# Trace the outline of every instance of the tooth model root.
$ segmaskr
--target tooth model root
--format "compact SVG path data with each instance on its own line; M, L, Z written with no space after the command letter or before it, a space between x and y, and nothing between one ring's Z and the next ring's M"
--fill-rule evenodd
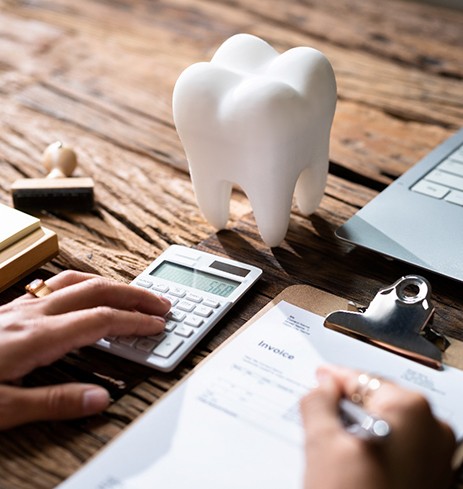
M312 164L302 171L295 187L295 199L300 210L303 215L310 215L316 210L323 196L327 178L327 171L329 163L328 150L328 146L321 157L311 159Z
M225 229L229 217L229 210L232 184L228 181L212 179L209 177L204 178L192 172L192 179L199 208L208 222L218 230Z
M293 48L280 55L268 43L254 36L240 33L225 41L209 62L197 63L187 68L180 76L174 88L173 101L174 121L188 160L192 181L199 207L207 220L217 229L224 229L228 220L232 184L239 185L248 196L262 240L269 246L277 246L283 241L289 225L293 195L302 214L310 214L316 210L324 193L328 170L329 137L336 104L336 83L331 65L321 52L305 47Z
M290 216L293 192L289 192L285 189L278 188L271 190L269 188L265 194L250 188L246 193L251 203L256 223L263 240L270 247L278 246L283 240L286 234L288 228Z

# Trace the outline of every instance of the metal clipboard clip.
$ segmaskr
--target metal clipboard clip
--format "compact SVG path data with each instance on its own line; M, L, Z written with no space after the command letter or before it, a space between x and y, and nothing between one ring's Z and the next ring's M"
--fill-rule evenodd
M329 328L345 333L381 347L437 369L442 368L442 352L451 344L444 336L431 329L430 325L435 309L431 301L431 286L425 278L417 275L408 275L401 278L391 285L380 290L367 308L353 305L353 310L332 312L325 318L324 325Z

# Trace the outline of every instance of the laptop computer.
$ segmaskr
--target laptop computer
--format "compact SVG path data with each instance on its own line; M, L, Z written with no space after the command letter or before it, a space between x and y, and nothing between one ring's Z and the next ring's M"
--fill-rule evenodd
M435 149L385 189L335 232L338 237L349 242L453 279L463 282L463 128Z

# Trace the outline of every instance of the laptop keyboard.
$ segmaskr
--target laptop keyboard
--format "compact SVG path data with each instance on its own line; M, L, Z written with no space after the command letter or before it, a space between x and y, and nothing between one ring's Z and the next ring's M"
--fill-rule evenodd
M463 145L461 145L444 160L435 167L412 187L410 190L433 197L437 199L442 199L450 203L463 206Z

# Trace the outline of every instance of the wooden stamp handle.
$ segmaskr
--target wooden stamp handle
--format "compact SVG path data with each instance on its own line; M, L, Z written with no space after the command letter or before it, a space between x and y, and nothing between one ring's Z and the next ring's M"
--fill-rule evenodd
M57 142L50 144L45 150L42 156L42 161L45 167L49 172L46 178L62 178L71 176L77 165L77 155L71 148L64 146L61 141L57 141Z

